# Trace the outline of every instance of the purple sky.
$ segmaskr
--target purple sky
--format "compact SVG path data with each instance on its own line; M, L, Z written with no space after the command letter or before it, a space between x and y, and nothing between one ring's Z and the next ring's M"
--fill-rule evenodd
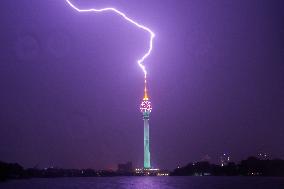
M100 14L90 13L80 14L69 7L64 0L41 1L37 0L0 0L1 23L0 43L0 160L10 162L18 162L27 167L32 167L38 163L40 167L57 166L65 168L116 168L116 164L131 160L137 168L143 166L143 122L139 107L143 94L143 73L135 62L146 51L149 35L126 22L115 14L109 13ZM151 28L156 34L153 53L146 62L149 75L149 88L153 109L150 120L150 145L152 166L171 169L179 165L183 165L191 161L200 161L207 153L215 163L222 152L231 153L233 162L264 151L274 158L284 158L284 8L282 0L240 0L236 1L220 0L213 1L205 0L72 0L78 6L99 8L111 5L126 13L130 17Z

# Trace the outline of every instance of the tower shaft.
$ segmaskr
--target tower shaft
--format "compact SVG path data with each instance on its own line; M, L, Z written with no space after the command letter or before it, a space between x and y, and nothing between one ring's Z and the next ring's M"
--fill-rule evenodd
M144 125L144 169L149 169L151 168L150 157L150 152L149 127L149 118L152 108L147 91L147 82L145 77L145 84L144 93L144 97L140 106L140 111L141 111L143 115Z
M144 122L144 168L149 169L147 168L151 168L150 159L150 148L149 141L150 143L149 136L149 117L147 116L143 116Z

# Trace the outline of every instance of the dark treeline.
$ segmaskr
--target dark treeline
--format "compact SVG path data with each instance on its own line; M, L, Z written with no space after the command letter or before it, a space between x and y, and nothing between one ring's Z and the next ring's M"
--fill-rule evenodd
M223 166L212 164L208 162L204 161L202 162L190 163L186 166L175 169L170 175L173 176L234 176L284 176L284 160L277 159L275 160L261 160L254 157L249 157L248 159L244 160L237 164L233 162L229 162ZM0 162L0 181L11 179L38 178L70 177L87 177L110 176L129 176L136 175L133 173L124 173L108 170L102 170L98 171L91 169L69 169L51 168L41 169L33 168L25 169L17 163L8 163Z
M16 163L15 164L9 163L0 162L0 181L7 180L5 179L12 178L22 178L24 174L25 171L24 171L23 167Z
M190 163L184 167L178 168L171 172L171 176L205 176L209 175L216 176L284 176L284 160L277 159L273 160L261 160L254 157L249 157L248 159L242 160L239 164L233 163L235 162L230 162L223 166L212 164L206 161L194 163Z
M109 170L101 170L97 171L92 169L70 169L50 168L42 169L32 168L24 169L23 167L16 163L9 163L1 162L0 160L0 181L4 181L8 179L15 179L36 178L45 178L66 177L87 177L108 176L117 176L121 174L116 172Z

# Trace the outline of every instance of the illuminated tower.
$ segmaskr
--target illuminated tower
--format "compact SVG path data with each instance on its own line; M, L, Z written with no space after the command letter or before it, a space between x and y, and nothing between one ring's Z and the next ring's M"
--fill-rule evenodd
M150 143L149 136L149 116L151 112L152 108L151 103L149 100L147 92L147 84L145 79L144 97L140 106L140 111L141 111L143 115L144 125L144 169L148 169L151 168L150 157L150 150L149 141Z

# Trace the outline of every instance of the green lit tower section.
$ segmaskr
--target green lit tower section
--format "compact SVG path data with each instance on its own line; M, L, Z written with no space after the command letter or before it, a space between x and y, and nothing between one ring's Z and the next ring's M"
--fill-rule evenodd
M151 168L150 157L150 149L149 124L149 117L152 110L151 102L150 102L148 97L147 90L146 79L145 81L145 86L144 93L144 97L140 106L140 111L141 111L143 115L144 125L144 169L149 169Z

